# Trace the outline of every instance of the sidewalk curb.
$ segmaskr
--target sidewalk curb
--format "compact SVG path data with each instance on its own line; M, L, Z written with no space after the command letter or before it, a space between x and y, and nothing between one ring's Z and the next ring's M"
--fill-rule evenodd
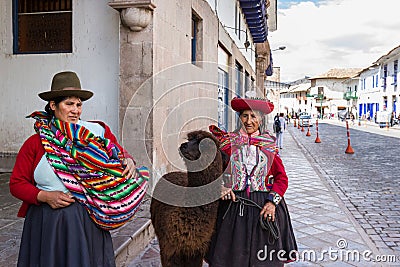
M365 243L370 249L376 255L380 253L376 246L361 226L354 217L347 207L343 198L338 196L337 191L338 193L339 188L335 189L333 185L335 181L332 181L328 175L324 174L323 170L320 167L315 161L311 154L307 150L298 140L294 134L290 130L289 132L293 139L313 168L319 177L322 183L328 188L330 193L338 205L345 213ZM344 196L343 192L340 190L340 194Z
M140 253L149 243L155 236L155 232L150 219L149 219L127 240L119 247L114 251L115 256L116 266L121 267L126 267L134 258L140 254Z

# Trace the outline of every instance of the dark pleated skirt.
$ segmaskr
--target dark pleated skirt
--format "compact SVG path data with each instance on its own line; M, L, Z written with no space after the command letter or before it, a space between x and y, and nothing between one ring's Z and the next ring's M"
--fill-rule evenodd
M112 241L110 233L97 227L81 204L76 202L67 207L59 209L52 209L48 204L43 204L39 206L31 205L28 211L25 219L20 248L18 262L18 267L76 267L115 267L115 261Z
M211 267L224 267L228 266L232 267L261 266L283 266L285 262L289 262L296 257L297 250L297 246L287 207L284 198L276 208L276 221L279 231L280 237L278 240L274 240L271 234L261 228L259 220L260 208L245 205L241 217L240 215L240 203L232 203L229 208L230 201L221 201L218 215L217 230L213 237L209 251L206 256L206 260ZM251 192L249 198L262 207L266 202L267 192ZM248 198L244 191L235 193L241 197ZM280 258L278 258L278 251L283 251Z

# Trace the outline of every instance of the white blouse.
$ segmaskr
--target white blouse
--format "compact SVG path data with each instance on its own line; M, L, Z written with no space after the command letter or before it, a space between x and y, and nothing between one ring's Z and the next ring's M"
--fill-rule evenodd
M61 191L67 194L68 190L64 185L55 173L52 168L49 162L47 161L46 154L44 154L36 167L34 171L34 179L36 183L36 187L42 190L47 191ZM100 124L79 120L78 124L83 126L89 130L97 136L104 137L105 130Z

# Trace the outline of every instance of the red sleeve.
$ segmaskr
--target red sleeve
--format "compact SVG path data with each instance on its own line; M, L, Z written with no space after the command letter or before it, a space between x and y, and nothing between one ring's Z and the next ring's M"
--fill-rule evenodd
M9 184L10 192L13 196L23 201L28 204L32 204L39 205L37 198L37 196L40 190L35 186L34 179L34 171L37 165L41 158L44 154L44 150L42 145L38 134L33 135L25 141L17 155L15 164L11 175Z
M274 158L271 168L270 173L274 176L274 180L272 188L272 190L279 194L280 196L284 196L285 193L288 187L288 179L281 159L277 154Z
M113 133L112 132L109 126L104 123L105 122L99 121L91 121L99 124L105 129L104 138L110 139L110 141L116 145L120 150L123 155L124 158L130 158L136 163L133 157L119 144L117 139Z

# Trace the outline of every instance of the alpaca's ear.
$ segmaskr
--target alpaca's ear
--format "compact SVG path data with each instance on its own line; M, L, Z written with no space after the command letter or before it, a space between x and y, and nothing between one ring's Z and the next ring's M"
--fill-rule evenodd
M187 140L189 141L196 138L197 132L189 132L187 135Z

